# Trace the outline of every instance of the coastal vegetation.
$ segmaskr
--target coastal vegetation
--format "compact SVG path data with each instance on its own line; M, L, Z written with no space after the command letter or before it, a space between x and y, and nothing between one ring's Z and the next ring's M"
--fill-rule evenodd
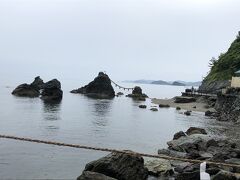
M215 81L230 80L234 73L240 69L240 31L238 35L236 38L233 42L230 47L226 53L222 53L218 58L219 59L213 58L211 59L209 64L210 68L211 68L209 73L204 80L206 82L210 83Z

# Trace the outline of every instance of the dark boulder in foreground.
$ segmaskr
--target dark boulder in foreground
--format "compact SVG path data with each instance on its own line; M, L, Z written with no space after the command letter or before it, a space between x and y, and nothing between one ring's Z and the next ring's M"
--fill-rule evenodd
M121 180L146 180L148 176L148 171L144 166L144 160L141 156L137 154L117 153L112 153L98 160L91 162L87 164L83 173L87 171L99 173L109 177Z
M41 94L41 99L45 100L46 101L59 101L61 100L63 95L63 91L61 89L61 83L56 79L52 79L54 80L48 81L48 82L44 84L42 93Z
M117 180L117 179L109 177L110 176L105 176L104 174L93 172L87 171L83 171L82 175L77 178L77 180Z
M133 89L132 94L128 94L127 97L133 98L134 100L145 101L148 96L147 95L142 93L142 89L139 87L137 86Z
M44 84L43 80L38 76L37 76L34 81L30 84L25 83L18 86L13 90L12 94L16 96L25 97L38 97L40 95L40 91L39 91L42 87Z
M91 82L87 85L78 89L70 91L72 92L70 93L77 93L86 95L90 97L107 99L116 97L115 96L115 92L111 84L111 81L107 74L100 72L96 78Z
M35 87L28 84L22 84L20 85L13 90L12 94L16 96L25 97L38 97L40 94L39 90L35 88Z

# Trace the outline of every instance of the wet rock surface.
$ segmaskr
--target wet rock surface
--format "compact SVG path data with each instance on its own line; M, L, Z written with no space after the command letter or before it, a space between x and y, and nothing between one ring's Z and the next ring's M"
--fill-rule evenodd
M87 85L78 89L70 91L72 92L70 93L76 93L83 94L90 97L97 98L101 98L105 99L114 98L115 96L115 92L111 84L111 81L107 74L100 72L96 78L91 82Z
M98 160L91 162L87 164L84 171L87 171L99 173L109 177L114 178L121 180L146 180L148 176L148 172L146 168L144 166L144 159L140 156L136 154L116 153L112 153Z

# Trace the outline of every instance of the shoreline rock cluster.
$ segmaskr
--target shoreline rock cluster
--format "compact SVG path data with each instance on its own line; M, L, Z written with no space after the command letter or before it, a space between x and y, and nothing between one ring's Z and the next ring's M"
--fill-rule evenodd
M168 142L168 149L162 149L158 150L158 154L171 156L184 158L189 159L194 159L219 162L232 163L240 164L240 151L239 147L237 147L236 143L230 141L222 138L212 137L208 135L204 129L200 128L191 127L185 132L181 131L175 134L173 140ZM200 172L199 170L200 164L187 163L172 161L170 161L171 165L174 170L174 175L175 179L185 179L194 180L200 178ZM239 173L240 169L224 167L213 165L207 165L207 171L211 176L211 178L215 180L221 177L225 177L221 174L225 174L227 176L226 179L232 177L237 178L234 173Z
M88 179L91 180L100 179L113 180L117 179L124 180L145 180L149 178L154 179L161 179L190 180L195 180L200 179L200 164L198 163L183 162L175 160L171 160L147 158L143 158L139 155L130 151L126 151L132 154L118 153L112 153L100 159L87 164L81 176L78 177L78 180ZM227 163L240 164L240 150L235 143L225 139L212 137L207 134L206 130L201 128L191 127L185 132L181 131L175 134L173 140L168 142L168 148L158 150L158 154L187 159L194 159ZM210 174L212 180L226 179L236 180L240 178L238 174L240 172L240 168L235 168L219 166L217 165L207 164L206 172Z
M110 99L115 97L115 92L111 84L111 81L107 74L103 73L104 72L99 72L98 76L91 82L87 85L85 86L71 91L71 93L78 94L83 94L89 97L95 98L106 99Z
M54 79L45 83L44 82L38 75L31 84L29 84L25 83L18 86L13 90L12 94L16 96L23 97L28 97L33 98L41 96L40 98L44 100L45 101L61 101L63 95L63 91L61 89L61 83L56 79Z

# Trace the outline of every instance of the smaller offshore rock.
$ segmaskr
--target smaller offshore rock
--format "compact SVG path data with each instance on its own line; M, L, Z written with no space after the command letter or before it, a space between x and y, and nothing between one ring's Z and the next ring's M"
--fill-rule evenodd
M48 82L44 84L42 93L41 94L41 99L45 100L46 101L59 101L61 100L63 95L63 91L61 89L61 83L56 79L52 79L54 80L48 81Z
M134 87L134 88L132 92L132 94L128 94L127 97L133 98L134 100L145 101L148 96L146 94L142 93L142 89L138 86Z

